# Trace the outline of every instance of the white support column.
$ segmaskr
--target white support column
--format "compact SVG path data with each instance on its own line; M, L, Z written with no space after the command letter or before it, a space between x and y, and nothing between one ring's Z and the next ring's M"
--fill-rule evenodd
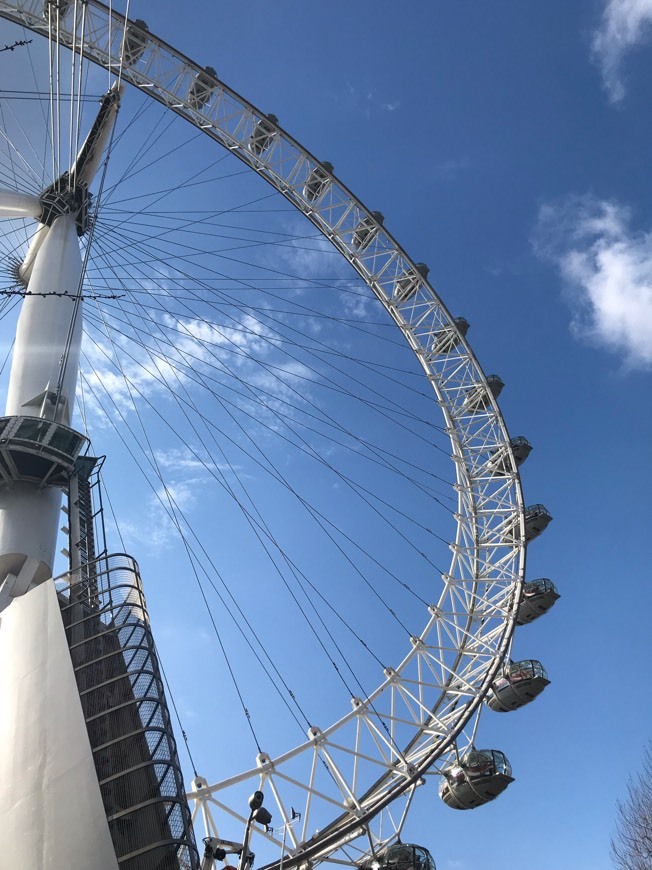
M70 344L67 346L81 275L82 264L75 222L71 216L63 215L55 220L36 255L29 284L30 295L25 298L18 323L6 408L7 415L22 415L41 416L41 408L45 417L70 425L78 369L81 337L81 308L74 324ZM52 403L59 378L63 353L67 353L66 372L59 404L56 408ZM52 292L66 295L62 297L41 295Z
M6 415L42 417L70 425L79 363L82 324L81 303L76 302L81 276L82 264L75 222L72 217L63 215L55 220L36 255L29 284L30 295L25 298L18 323L6 408ZM39 489L36 484L20 481L0 492L0 581L9 573L18 575L27 557L35 558L40 563L33 582L38 583L52 575L60 515L61 493L53 487ZM66 361L61 387L57 391L64 357ZM52 292L64 294L60 296L43 296Z
M15 462L15 480L4 480L0 493L0 791L0 867L15 870L119 870L103 802L55 585L52 576L60 520L61 490L48 483L37 462L27 469ZM29 285L18 322L6 406L6 416L37 418L70 427L78 373L82 330L81 288L82 264L78 238L79 212L88 203L75 198L91 183L107 145L120 101L117 84L105 98L92 130L68 175L79 188L70 192L65 177L56 180L37 197L10 191L0 191L0 217L31 217L40 222L19 274ZM28 446L40 427L24 426ZM20 457L24 441L14 451Z
M51 579L60 517L61 491L20 480L0 490L0 662L0 820L0 866L20 870L91 870L117 870L117 862L109 831L55 588ZM6 415L42 417L69 425L74 398L81 342L81 309L75 315L82 265L75 223L70 216L61 216L40 238L29 285L30 295L24 301L17 328ZM61 381L61 360L67 357L67 365ZM64 296L42 296L53 291Z

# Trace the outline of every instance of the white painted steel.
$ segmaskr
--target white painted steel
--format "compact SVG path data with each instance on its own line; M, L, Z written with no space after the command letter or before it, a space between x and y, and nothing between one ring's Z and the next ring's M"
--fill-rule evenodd
M75 222L70 216L62 215L56 219L39 250L35 260L29 285L30 296L25 297L18 323L6 407L6 415L25 415L45 418L70 425L78 372L82 325L81 309L78 299L80 288L82 264ZM63 372L61 362L63 354L68 353L68 361ZM63 294L59 296L45 295L53 293Z
M39 583L52 576L61 506L61 492L53 488L38 489L34 483L13 482L11 488L0 489L0 575L4 578L9 573L17 575L29 556L36 559L38 566L28 586ZM20 592L27 591L21 587Z
M0 582L4 583L0 619L0 658L3 663L0 676L0 862L13 870L43 870L49 868L117 870L117 862L108 826L52 576L60 519L61 491L32 482L18 481L0 491ZM29 284L18 321L5 415L41 418L70 426L78 373L82 330L81 291L82 262L75 219L65 214L55 218L50 227L38 226L20 274ZM8 192L0 193L0 217L41 217L40 199ZM105 130L85 167L83 182L92 180L108 134Z
M39 198L28 194L14 191L0 190L0 219L5 218L39 218L42 208Z
M79 291L82 264L75 224L71 217L63 216L56 219L36 257L29 286L31 294L24 300L18 323L5 415L42 417L69 425L74 398L81 341L81 310L76 298ZM28 557L35 557L41 565L32 582L37 583L52 576L60 514L61 492L53 488L39 488L36 484L19 482L0 492L0 576L18 572ZM68 363L62 371L62 358L67 354ZM42 296L56 291L63 296Z
M132 66L121 64L124 19L95 0L86 3L83 45L71 34L72 16L62 17L57 28L61 41L151 96L222 145L272 185L323 233L367 283L404 335L432 385L443 412L457 474L457 528L450 567L426 616L426 625L398 667L386 669L384 682L367 699L353 699L352 711L327 729L311 728L306 743L275 759L261 753L252 769L188 795L202 804L202 812L219 809L220 822L211 821L212 834L231 820L244 827L241 798L230 800L230 789L248 781L274 795L276 827L288 832L286 866L322 859L361 834L379 814L401 795L409 797L425 771L445 765L457 740L468 746L474 735L460 736L478 709L509 648L525 567L523 505L516 463L498 406L466 340L437 294L393 237L334 175L271 120L265 120L265 137L259 136L262 113L212 76L199 101L194 83L208 75L200 66L152 35ZM47 29L39 0L0 0L0 14L43 34ZM387 816L371 837L375 846L392 838L398 826ZM498 450L506 452L499 474L487 466ZM377 228L363 247L359 244L360 226ZM302 825L289 827L291 806L302 811ZM281 848L281 840L270 833L266 838ZM442 332L456 337L442 345ZM317 172L321 180L318 191L313 182ZM470 406L468 395L482 397Z
M111 88L111 96L117 97L110 107L104 118L100 131L95 136L91 130L79 151L80 155L88 149L87 155L82 166L78 166L78 161L71 167L70 174L76 184L84 184L88 187L93 182L110 140L119 107L119 99L124 89L115 81Z
M53 580L49 580L12 601L0 614L0 699L0 820L0 867L7 870L117 870L117 864L105 814ZM35 722L47 723L47 728L33 728Z
M24 259L22 263L19 267L19 275L22 282L26 287L29 281L38 252L49 232L49 226L40 224L32 237Z

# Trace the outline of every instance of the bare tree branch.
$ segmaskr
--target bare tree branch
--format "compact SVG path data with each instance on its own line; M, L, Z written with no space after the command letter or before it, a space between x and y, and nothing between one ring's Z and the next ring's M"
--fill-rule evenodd
M627 786L627 798L617 803L616 833L611 842L611 853L615 866L621 870L652 870L652 741L645 750L641 769L635 777L629 779Z

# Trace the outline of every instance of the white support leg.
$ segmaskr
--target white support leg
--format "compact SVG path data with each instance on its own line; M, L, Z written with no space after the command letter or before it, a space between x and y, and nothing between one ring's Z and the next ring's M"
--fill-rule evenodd
M30 295L24 301L18 323L6 408L6 415L44 417L70 425L78 370L82 328L81 307L77 309L74 299L77 295L81 277L82 264L75 224L70 216L61 216L54 221L35 258L29 285ZM36 558L40 564L35 583L52 576L60 513L61 493L55 488L41 488L29 482L16 482L13 486L0 492L0 579L9 573L18 574L28 556ZM61 361L65 356L67 363L62 377ZM59 296L43 296L52 292L63 294Z

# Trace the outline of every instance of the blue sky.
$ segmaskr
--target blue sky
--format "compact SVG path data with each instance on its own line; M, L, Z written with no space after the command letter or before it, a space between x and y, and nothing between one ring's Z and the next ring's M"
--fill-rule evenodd
M282 126L320 159L331 161L339 178L370 208L384 212L386 225L414 259L430 265L430 277L452 312L471 321L469 339L486 372L498 372L507 384L500 401L510 432L527 436L535 448L522 473L526 503L543 502L555 517L550 529L528 552L528 577L550 576L563 596L549 616L518 632L514 654L543 661L553 683L536 703L516 714L483 716L479 743L506 751L517 780L496 802L473 812L457 813L441 805L433 782L420 794L403 836L430 848L440 870L551 870L607 870L616 805L650 735L647 616L652 606L647 490L650 482L652 327L652 195L649 182L652 129L649 108L652 73L652 3L648 0L552 0L537 4L509 0L479 4L431 1L356 3L193 1L192 12L179 16L179 3L131 3L131 14L198 62L213 65L222 79L263 111L276 113ZM128 483L127 458L108 428L93 435L99 452L108 452L107 489L119 512L127 546L141 563L159 644L198 767L212 781L220 776L242 721L221 667L210 624L194 590L180 592L182 569L151 494ZM269 571L255 550L245 572L239 563L243 546L227 547L245 531L228 516L195 457L178 451L159 419L159 463L170 466L175 496L209 538L219 538L220 571L252 584L247 611L271 628L267 642L285 666L297 658L273 629L288 605L251 579ZM402 560L326 478L296 460L287 473L307 478L334 516L349 511L354 533L397 571ZM302 246L292 214L282 213L272 232L291 236L296 249L282 249L275 266L345 281L341 266L313 240ZM308 525L287 530L297 519L282 520L283 497L233 453L259 503L278 516L278 533L306 537L296 556L313 546ZM383 616L349 588L346 608L362 633L379 634ZM343 411L390 446L401 436L390 423L358 418L352 406ZM250 181L235 178L220 185L220 207L247 200ZM325 679L317 657L308 656L292 678L303 688ZM339 345L381 363L384 350L348 333ZM369 317L366 301L346 300L350 316ZM285 725L268 732L275 751L285 748ZM336 558L327 550L323 570L338 573ZM318 284L300 298L312 308L319 293ZM389 480L391 498L414 497ZM297 389L297 369L286 373L285 389ZM408 367L403 355L391 348L390 364ZM447 517L434 508L432 523L445 530ZM263 261L252 257L246 266L261 277ZM410 504L415 516L429 510L426 500ZM423 565L407 563L418 584ZM366 483L378 479L353 463ZM140 384L156 393L150 377ZM430 468L427 452L418 461Z

